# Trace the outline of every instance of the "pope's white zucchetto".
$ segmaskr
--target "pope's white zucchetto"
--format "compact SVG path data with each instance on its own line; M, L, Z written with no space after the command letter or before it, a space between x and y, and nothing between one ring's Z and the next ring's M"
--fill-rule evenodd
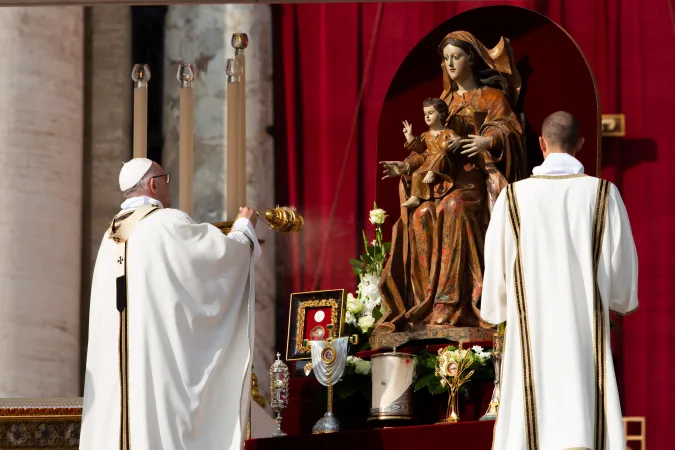
M125 191L133 187L139 182L152 166L152 160L145 158L135 158L124 164L120 172L119 181L120 190Z

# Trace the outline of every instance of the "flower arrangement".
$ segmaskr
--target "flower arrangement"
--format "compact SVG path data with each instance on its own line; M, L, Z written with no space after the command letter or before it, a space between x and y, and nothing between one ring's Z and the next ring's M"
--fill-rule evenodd
M377 286L382 273L387 256L391 248L391 243L383 241L381 228L387 217L386 212L374 203L374 209L369 212L369 222L375 226L375 240L369 243L366 237L365 229L362 233L365 252L359 259L351 259L350 263L354 272L359 278L359 283L357 288L356 295L349 293L347 297L345 324L352 328L352 332L365 335L361 342L367 343L376 322L382 315L381 310L381 295Z
M425 350L418 355L418 362L420 369L420 374L415 386L415 391L427 388L430 394L435 395L448 391L448 379L442 382L442 377L440 372L438 372L439 364L443 365L444 361L449 358L457 361L459 358L458 347L452 346L447 346L439 351L437 356ZM481 381L493 381L494 377L494 372L490 360L491 352L485 350L479 346L474 346L469 350L462 350L462 360L466 359L468 364L468 369L474 372L470 379ZM444 360L439 361L442 351L446 355ZM458 391L462 391L461 385Z
M372 368L372 363L370 362L354 356L348 356L346 362L347 370L354 368L353 369L354 373L360 375L370 375Z

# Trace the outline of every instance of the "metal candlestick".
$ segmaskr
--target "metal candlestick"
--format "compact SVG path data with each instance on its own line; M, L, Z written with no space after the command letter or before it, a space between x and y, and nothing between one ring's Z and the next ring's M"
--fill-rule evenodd
M276 353L277 358L271 367L269 371L270 392L272 409L276 414L276 419L277 430L271 437L287 436L281 429L281 420L282 422L281 412L288 406L289 392L289 383L290 377L289 370L286 364L280 360L280 353Z
M503 355L504 335L500 333L494 333L493 349L491 357L494 367L495 374L494 387L492 395L487 412L479 420L496 420L499 406L500 392L501 366Z

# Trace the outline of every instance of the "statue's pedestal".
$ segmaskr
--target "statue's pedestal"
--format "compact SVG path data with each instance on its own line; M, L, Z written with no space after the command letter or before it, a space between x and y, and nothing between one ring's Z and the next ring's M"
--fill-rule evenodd
M438 327L420 330L373 334L370 339L370 342L373 350L391 349L399 348L408 343L415 341L430 341L443 340L453 342L476 343L478 346L481 343L489 342L491 346L495 330L475 327Z

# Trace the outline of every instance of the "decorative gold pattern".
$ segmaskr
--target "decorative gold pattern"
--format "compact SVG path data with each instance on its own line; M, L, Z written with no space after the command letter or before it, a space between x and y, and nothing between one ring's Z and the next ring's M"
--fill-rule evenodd
M580 178L585 177L588 175L581 173L579 174L557 175L534 175L530 176L530 178L541 179L565 179Z
M120 314L119 348L120 374L121 403L120 442L120 450L130 450L128 395L128 344L127 340L128 322L127 315L128 307L118 314Z
M119 342L118 344L120 380L120 437L119 446L120 450L130 450L129 421L128 392L128 308L129 303L128 290L128 284L126 290L127 295L126 306L123 310L119 312ZM126 268L127 244L123 242L124 250L124 273L126 273ZM127 283L126 276L123 282Z
M328 343L321 353L321 359L323 363L328 364L332 364L335 360L337 355L335 349Z
M593 252L594 304L594 349L596 380L595 403L594 450L604 450L606 446L606 344L605 316L603 304L599 288L597 275L599 264L606 221L609 197L609 182L600 179L599 183L594 213L592 242Z
M331 324L338 326L340 325L338 318L338 302L333 299L320 300L312 299L305 302L301 302L298 308L297 333L296 348L299 353L311 352L310 344L308 342L305 346L304 339L304 333L306 309L311 308L331 306Z
M646 450L646 417L623 417L624 429L624 433L627 443L630 442L631 446L627 446L627 450L638 450L638 448L633 446L633 442L639 443L639 450ZM632 423L635 424L639 424L639 434L629 434L628 425Z
M625 114L602 114L601 124L602 134L603 137L625 137Z
M518 314L523 372L523 385L527 450L538 450L538 428L536 408L536 401L533 366L526 298L520 238L520 219L514 184L510 184L506 191L510 221L516 246L516 256L514 264L514 281Z

